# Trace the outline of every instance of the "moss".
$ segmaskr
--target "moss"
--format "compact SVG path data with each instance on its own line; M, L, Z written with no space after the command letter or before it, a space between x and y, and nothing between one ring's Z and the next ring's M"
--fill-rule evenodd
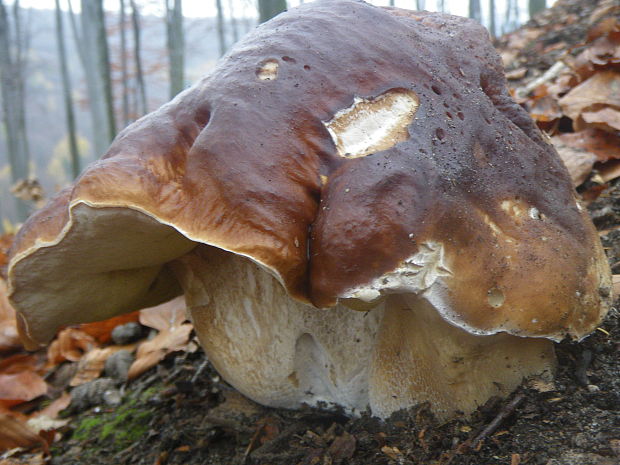
M102 441L112 438L116 448L121 449L136 441L144 434L148 431L149 424L152 417L152 412L147 410L142 410L129 405L120 408L116 415L103 425L100 436Z
M96 415L90 414L80 420L72 435L73 439L82 442L88 442L91 449L99 445L119 451L124 449L136 441L147 432L153 415L152 411L146 407L145 402L160 390L160 386L153 386L139 395L130 397L114 411L101 413Z
M105 420L101 415L96 417L87 417L82 419L76 428L74 432L72 437L77 440L82 441L88 440L92 437L94 429L99 427Z

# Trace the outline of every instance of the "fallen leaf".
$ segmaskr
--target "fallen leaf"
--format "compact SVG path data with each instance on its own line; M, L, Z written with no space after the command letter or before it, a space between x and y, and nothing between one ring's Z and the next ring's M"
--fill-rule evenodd
M139 320L140 312L136 311L128 314L121 315L105 320L97 322L81 324L79 327L80 330L93 337L98 343L103 344L110 342L113 329L120 325L132 322L136 322Z
M0 267L5 266L8 262L8 251L13 241L14 234L4 234L0 236Z
M340 463L351 458L356 450L356 437L347 432L345 430L341 436L336 437L328 449L328 451L335 463Z
M136 359L131 366L128 373L128 378L132 379L138 376L157 364L167 355L172 352L184 350L188 343L191 331L193 330L193 324L185 323L178 326L174 326L163 330L156 336L152 339L144 342L139 346L136 355Z
M620 131L620 110L607 106L597 110L589 111L584 111L581 115L582 120L591 127L599 128L610 132L615 131Z
M382 452L389 457L394 460L401 460L404 458L402 453L397 447L383 446L381 449Z
M597 157L593 154L581 148L567 145L557 135L551 138L552 142L569 173L574 187L581 185L588 177L592 171L595 162L597 162Z
M0 403L8 407L10 406L29 401L47 393L48 386L41 376L31 371L23 371L23 372L11 374L0 374Z
M577 149L582 149L595 155L599 161L604 162L611 159L620 159L620 136L598 129L590 128L574 133L567 133L555 136L551 138L554 145L565 145Z
M604 183L606 183L616 178L620 177L620 160L615 160L604 164L598 168L598 172L600 177Z
M101 348L95 348L86 353L80 360L75 375L71 380L69 385L73 387L86 383L98 378L103 371L107 359L115 353L121 350L128 350L133 351L135 348L135 344L122 346L118 345Z
M15 314L15 312L8 299L7 294L7 288L4 280L0 277L0 354L16 350L21 346L17 329ZM0 261L2 258L2 253L0 250Z
M141 310L139 320L142 325L162 331L169 328L178 326L187 320L186 307L184 296L179 297L154 307Z
M64 391L61 396L53 401L43 409L35 413L33 416L45 416L49 418L53 419L57 418L59 413L70 405L71 401L71 397L70 393Z
M613 280L613 291L615 296L616 296L620 295L620 275L614 275L612 276Z
M41 354L19 353L0 359L0 374L10 374L19 373L23 371L32 371L40 374L44 374L44 365L45 361Z
M32 453L28 454L23 454L23 450L19 455L19 457L7 457L3 459L0 459L0 465L43 465L48 463L45 452L39 452L35 454ZM16 449L17 451L21 451L21 449Z
M55 365L59 364L65 361L77 361L81 359L83 355L98 346L95 339L83 331L76 328L65 328L58 333L57 337L50 345L48 349L48 360L50 364Z
M565 115L572 119L576 124L583 112L598 104L611 106L620 107L620 72L611 70L607 70L595 74L574 88L558 101Z
M33 432L23 421L8 414L0 412L0 451L2 451L18 447L29 448L45 444L43 438Z

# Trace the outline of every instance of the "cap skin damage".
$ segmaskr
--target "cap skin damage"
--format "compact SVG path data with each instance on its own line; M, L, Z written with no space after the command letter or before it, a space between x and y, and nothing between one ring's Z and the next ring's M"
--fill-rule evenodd
M527 375L551 376L555 364L552 341L584 338L603 318L612 300L610 272L595 229L577 201L567 171L522 108L508 97L501 63L483 28L472 20L441 14L374 7L362 2L344 0L304 4L259 27L236 46L210 74L158 110L136 122L119 134L107 153L24 224L14 245L8 270L11 301L18 310L21 334L30 348L49 342L60 326L102 319L155 304L184 293L192 320L207 355L221 375L243 394L265 405L293 408L303 405L339 405L352 414L368 409L383 418L396 410L427 401L439 418L473 410L494 395L508 395Z

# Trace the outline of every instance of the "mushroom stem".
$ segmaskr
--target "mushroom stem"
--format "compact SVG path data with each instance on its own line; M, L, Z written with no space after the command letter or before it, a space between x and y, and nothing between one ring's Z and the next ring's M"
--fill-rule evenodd
M507 335L474 336L445 322L425 300L412 295L390 295L379 301L370 312L354 311L342 305L326 310L321 310L291 299L277 279L247 258L207 246L199 246L190 253L174 261L172 267L185 291L186 299L198 336L209 358L225 380L247 396L260 403L276 407L295 408L302 404L344 407L350 413L358 413L370 407L374 415L385 417L397 410L428 400L438 418L446 418L456 411L471 412L493 395L507 395L527 376L552 372L555 360L551 341Z
M524 338L502 333L484 336L471 334L446 322L428 301L412 294L388 296L373 356L369 390L372 413L383 418L397 410L422 402L429 402L435 415L442 420L458 412L470 413L492 396L506 396L516 388L525 377L536 375L551 378L555 367L555 357L552 341L539 338Z
M372 350L382 311L379 307L368 313L353 311L341 305L324 311L291 299L279 281L258 265L244 257L209 246L199 246L190 253L174 261L171 265L185 293L187 305L201 343L208 357L223 378L243 394L262 404L275 407L296 408L303 404L328 406L339 405L351 414L368 408L368 375Z

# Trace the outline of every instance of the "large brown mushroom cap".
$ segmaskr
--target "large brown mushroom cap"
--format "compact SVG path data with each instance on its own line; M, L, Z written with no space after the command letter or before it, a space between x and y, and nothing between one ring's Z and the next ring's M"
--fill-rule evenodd
M161 301L181 292L201 294L174 262L202 243L249 259L274 276L295 300L318 307L334 306L339 302L371 309L387 294L417 294L431 303L445 321L472 334L489 335L500 333L556 339L584 337L601 320L611 301L610 273L599 240L586 212L580 208L563 164L525 113L507 94L499 58L488 41L485 29L473 21L446 15L379 8L353 1L304 4L258 28L230 52L212 73L163 107L133 124L118 136L105 156L24 225L16 242L9 267L11 298L20 314L22 332L32 345L47 342L61 325L103 318Z

